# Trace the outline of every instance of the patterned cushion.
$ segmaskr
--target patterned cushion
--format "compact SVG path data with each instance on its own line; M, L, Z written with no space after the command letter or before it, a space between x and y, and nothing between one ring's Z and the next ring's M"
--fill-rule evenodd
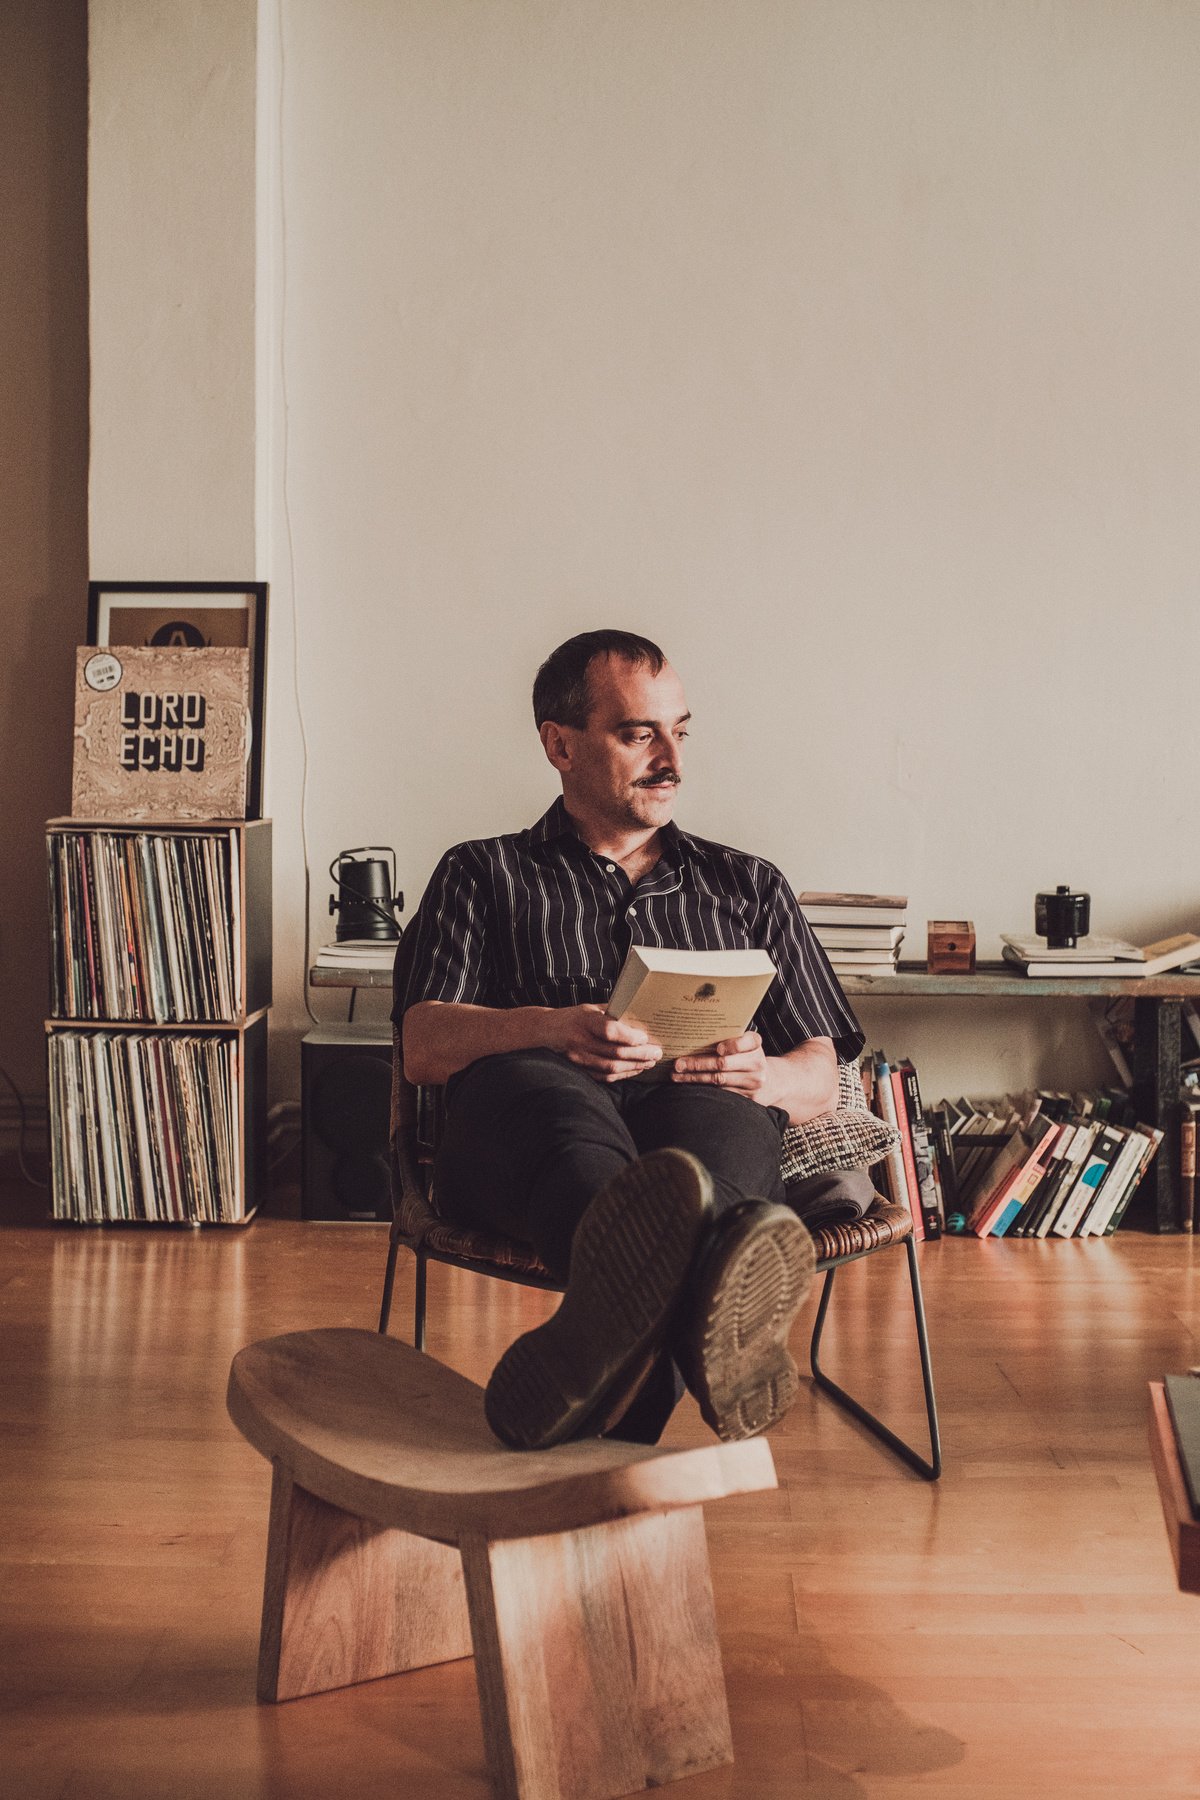
M784 1128L781 1169L785 1185L835 1170L865 1168L883 1159L899 1142L898 1134L868 1109L856 1064L839 1060L839 1093L837 1109L798 1126Z

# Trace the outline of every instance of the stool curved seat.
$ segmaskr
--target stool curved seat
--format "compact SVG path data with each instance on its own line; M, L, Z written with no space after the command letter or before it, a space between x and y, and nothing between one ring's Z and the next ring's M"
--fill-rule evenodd
M326 1329L289 1334L248 1346L235 1357L228 1386L228 1410L239 1429L274 1466L258 1669L259 1699L287 1700L474 1654L489 1774L498 1800L607 1800L729 1762L733 1752L704 1527L704 1502L777 1485L770 1449L763 1438L681 1451L588 1439L538 1453L508 1451L488 1431L480 1388L409 1345L363 1330Z
M678 1451L592 1437L538 1453L509 1450L493 1436L484 1416L482 1390L473 1382L405 1343L367 1330L333 1328L288 1334L250 1345L233 1358L227 1404L235 1425L263 1456L286 1463L293 1480L312 1495L370 1522L450 1545L473 1533L497 1540L568 1531L646 1511L665 1511L777 1485L770 1448L763 1437Z

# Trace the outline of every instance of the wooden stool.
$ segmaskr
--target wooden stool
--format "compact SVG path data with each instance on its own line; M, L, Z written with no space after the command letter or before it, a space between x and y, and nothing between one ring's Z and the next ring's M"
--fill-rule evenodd
M474 1654L489 1771L502 1800L607 1800L733 1760L729 1720L716 1632L702 1503L777 1485L770 1449L763 1438L680 1451L591 1439L532 1454L507 1450L484 1421L482 1389L410 1346L361 1329L327 1329L279 1336L242 1349L232 1364L227 1399L233 1423L274 1466L258 1674L260 1700L288 1699Z

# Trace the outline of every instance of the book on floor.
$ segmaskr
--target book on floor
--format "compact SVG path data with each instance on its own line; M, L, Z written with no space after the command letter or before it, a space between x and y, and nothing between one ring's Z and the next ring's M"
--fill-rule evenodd
M907 1209L912 1216L914 1237L919 1241L925 1236L918 1194L910 1191L903 1145L903 1135L892 1068L883 1052L879 1051L871 1057L873 1109L897 1134L897 1143L884 1160L889 1197L893 1203Z
M761 950L690 951L635 945L630 949L608 1004L608 1016L644 1028L668 1059L699 1053L721 1041L743 1035L777 972L768 952Z
M925 1114L917 1071L910 1059L904 1058L898 1066L906 1109L916 1183L926 1239L941 1237L944 1225L944 1211L938 1178L936 1155L931 1129Z

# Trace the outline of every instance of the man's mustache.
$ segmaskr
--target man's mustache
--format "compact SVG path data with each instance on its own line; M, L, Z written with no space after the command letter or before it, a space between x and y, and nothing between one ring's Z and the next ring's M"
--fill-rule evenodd
M658 786L667 783L674 785L680 785L681 777L673 771L666 770L640 779L633 785L640 787Z

